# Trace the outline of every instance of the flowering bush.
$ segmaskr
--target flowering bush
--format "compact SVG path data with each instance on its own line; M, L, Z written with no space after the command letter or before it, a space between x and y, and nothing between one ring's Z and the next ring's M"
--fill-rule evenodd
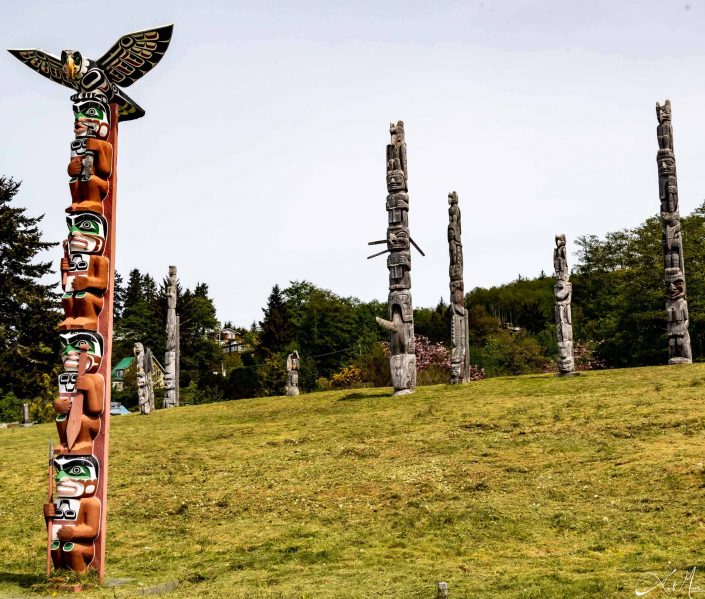
M343 368L332 376L330 382L332 388L350 388L354 385L362 382L361 372L360 369L354 366L348 366Z

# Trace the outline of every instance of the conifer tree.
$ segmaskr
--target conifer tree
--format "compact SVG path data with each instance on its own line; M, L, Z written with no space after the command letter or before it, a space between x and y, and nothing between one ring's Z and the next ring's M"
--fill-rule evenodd
M0 390L6 393L11 392L23 400L48 396L54 383L53 374L59 365L59 336L56 328L60 320L60 313L58 309L58 293L54 291L56 278L51 276L54 272L49 261L37 261L38 254L58 244L43 240L38 226L44 216L33 217L26 214L26 209L12 205L21 183L7 177L0 177L0 290ZM41 283L45 276L49 284Z

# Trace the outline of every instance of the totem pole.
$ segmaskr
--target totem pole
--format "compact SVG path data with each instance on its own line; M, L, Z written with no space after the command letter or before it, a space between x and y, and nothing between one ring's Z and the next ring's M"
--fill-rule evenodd
M390 124L391 144L387 145L386 161L387 169L387 190L386 209L388 213L387 239L369 242L369 245L386 244L388 249L368 257L369 259L389 252L387 263L389 274L388 320L376 317L378 324L391 332L390 345L390 365L394 395L410 394L414 391L416 384L416 365L410 271L411 267L411 244L423 255L425 255L409 235L408 214L409 207L407 157L403 121Z
M59 326L62 349L63 372L59 375L58 396L54 403L60 444L51 450L49 497L44 509L49 539L48 552L55 568L65 568L81 573L94 568L102 581L104 574L107 501L108 451L115 239L117 133L118 122L140 118L145 111L120 89L132 84L158 63L170 43L172 25L125 35L98 61L85 58L78 52L66 49L59 58L39 50L8 50L11 54L42 75L73 90L74 135L68 169L71 204L66 210L68 230L61 261L62 305L66 316ZM53 492L50 478L56 483Z
M558 365L559 375L565 375L573 374L575 370L574 364L573 347L572 318L571 311L572 285L569 281L569 275L566 251L566 241L565 234L555 236L554 263L554 275L556 279L554 286L554 294L556 302L555 310L556 330L559 353Z
M295 351L287 356L287 372L286 395L289 396L299 396L299 391L298 385L299 379L299 375L300 359L298 351Z
M179 322L176 314L177 292L177 270L176 266L169 266L169 273L167 291L167 300L168 304L166 329L167 339L165 357L165 390L164 407L169 408L174 407L179 405L179 382L177 377L179 356L178 354L179 338Z
M154 399L152 375L151 360L151 352L149 349L145 350L142 343L138 342L134 344L134 350L136 370L136 379L138 395L138 403L141 414L148 414L154 410Z
M448 194L449 211L449 222L447 234L449 246L450 264L449 268L451 304L451 384L465 383L469 365L468 330L468 315L464 305L463 254L461 235L461 214L458 203L458 194L454 191Z
M666 295L667 332L669 347L669 364L692 363L692 358L689 331L688 307L687 303L682 240L680 232L680 221L676 169L673 141L670 100L666 100L663 106L656 104L656 110L658 122L657 133L659 148L657 155L659 183L660 207L660 217L663 228L663 243Z

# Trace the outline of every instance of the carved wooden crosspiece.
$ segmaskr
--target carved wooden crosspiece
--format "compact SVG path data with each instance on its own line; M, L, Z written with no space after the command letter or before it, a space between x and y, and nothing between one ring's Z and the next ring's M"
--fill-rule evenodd
M660 217L663 229L664 276L666 291L667 332L669 348L669 364L692 363L690 338L688 330L689 326L682 242L681 234L675 157L674 152L670 101L666 100L663 106L656 104L656 110L658 122L657 133L659 148L657 155L660 204Z
M409 205L407 158L403 121L390 124L391 143L387 147L386 159L387 169L387 191L386 207L388 215L387 239L370 242L369 245L386 244L388 249L368 257L369 258L388 253L387 264L389 271L389 295L388 300L389 320L377 318L377 322L383 327L391 331L390 346L391 354L390 363L394 395L408 394L414 391L416 384L416 366L410 272L411 268L411 244L423 255L425 255L409 235L408 218Z
M554 275L556 279L554 287L554 294L556 302L555 309L556 332L559 352L558 366L559 374L570 374L575 371L573 349L572 315L571 311L572 285L569 281L569 274L566 251L566 236L562 234L555 237L556 248L554 250Z
M9 50L15 57L40 74L73 90L74 139L71 144L68 172L71 204L65 211L68 230L60 265L64 319L59 326L62 349L63 372L59 376L59 394L54 403L59 443L55 448L50 442L49 475L49 497L43 509L47 524L47 574L54 567L83 573L90 568L97 570L101 581L104 575L110 409L110 364L111 360L115 238L117 132L118 122L138 118L145 113L121 88L132 84L157 64L170 44L172 25L125 35L98 61L85 58L77 51L65 50L59 58L37 49Z

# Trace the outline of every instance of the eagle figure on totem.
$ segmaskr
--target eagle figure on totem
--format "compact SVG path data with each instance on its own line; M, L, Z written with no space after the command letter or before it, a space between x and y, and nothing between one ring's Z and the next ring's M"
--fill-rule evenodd
M120 122L144 117L145 111L120 88L130 85L148 72L158 63L165 53L171 40L173 25L164 26L132 33L123 36L97 61L83 57L81 53L73 50L64 50L59 58L39 49L10 49L9 52L29 67L51 80L81 92L104 93L109 102L118 104Z

